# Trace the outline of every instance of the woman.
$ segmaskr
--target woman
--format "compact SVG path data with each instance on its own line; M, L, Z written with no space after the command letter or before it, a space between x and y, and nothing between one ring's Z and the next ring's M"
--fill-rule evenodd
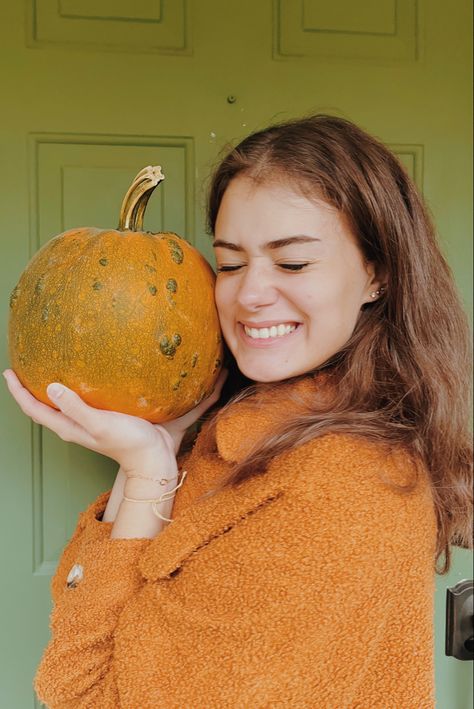
M433 601L435 564L444 553L443 574L450 568L449 544L470 545L470 453L468 432L469 342L467 321L426 211L410 179L391 152L349 121L321 114L271 127L248 137L225 157L212 178L208 213L217 262L216 302L226 343L246 387L222 405L223 374L210 398L179 420L156 426L127 415L91 409L69 389L47 390L60 412L42 404L25 392L10 370L6 372L9 389L25 413L63 437L109 456L121 465L112 491L103 494L82 514L53 579L52 635L34 680L37 694L49 707L194 707L433 708ZM185 431L215 403L219 402L198 436L191 453L176 459Z

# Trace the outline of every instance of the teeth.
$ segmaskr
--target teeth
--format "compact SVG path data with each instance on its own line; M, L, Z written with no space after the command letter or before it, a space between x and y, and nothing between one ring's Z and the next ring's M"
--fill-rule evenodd
M250 328L244 325L245 333L249 336L254 339L265 339L271 337L280 337L288 334L296 329L296 325L290 325L280 324L277 326L273 326L269 328L263 328L259 329L255 328Z

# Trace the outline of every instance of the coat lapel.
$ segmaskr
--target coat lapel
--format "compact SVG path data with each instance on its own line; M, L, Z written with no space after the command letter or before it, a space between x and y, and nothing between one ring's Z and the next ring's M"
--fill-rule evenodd
M265 472L246 480L234 487L224 489L213 497L192 503L176 515L173 519L151 543L142 557L139 566L144 577L152 581L169 577L187 561L189 557L216 537L228 531L262 506L280 497L288 483L288 471L285 466L271 464ZM261 437L272 433L276 425L298 409L302 411L309 399L315 396L315 381L311 376L288 385L279 385L277 398L274 389L262 396L257 396L250 401L243 401L231 407L226 415L219 418L216 430L216 442L217 446L216 467L226 472L227 464L241 460ZM198 455L194 462L195 474L200 475L200 463ZM184 493L186 481L183 486Z
M284 487L283 481L277 476L269 476L265 474L245 481L237 487L227 488L210 498L191 505L183 510L152 542L140 560L140 569L144 577L152 581L168 577L184 563L191 555L216 537L228 531L262 506L277 498L282 494Z

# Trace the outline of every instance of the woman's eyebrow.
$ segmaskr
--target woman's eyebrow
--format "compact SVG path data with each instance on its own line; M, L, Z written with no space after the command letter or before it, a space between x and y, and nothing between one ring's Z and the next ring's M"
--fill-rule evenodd
M292 244L315 242L321 242L321 239L307 235L295 235L291 236L285 237L279 239L267 242L263 245L263 249L277 249ZM217 239L213 243L214 248L220 247L239 252L244 251L243 247L233 243L221 239Z

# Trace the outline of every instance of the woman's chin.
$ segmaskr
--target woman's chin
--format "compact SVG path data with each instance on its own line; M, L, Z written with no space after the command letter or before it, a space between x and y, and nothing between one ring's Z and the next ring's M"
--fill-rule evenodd
M265 383L278 382L291 377L295 375L288 368L275 366L274 367L253 365L246 363L242 363L237 360L237 364L241 373L250 380L260 383Z

